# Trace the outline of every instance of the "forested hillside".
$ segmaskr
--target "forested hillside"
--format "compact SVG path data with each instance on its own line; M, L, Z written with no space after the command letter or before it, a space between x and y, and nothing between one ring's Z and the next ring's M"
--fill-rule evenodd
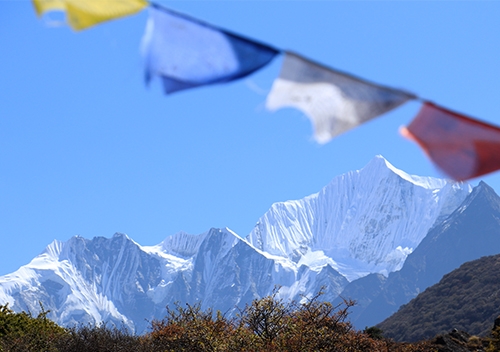
M447 332L453 329L463 330L475 335L486 336L490 333L495 319L500 313L500 255L484 257L464 264L457 269L444 276L440 282L430 287L404 306L395 314L376 326L383 330L386 336L393 338L398 341L416 341L432 337L437 334Z

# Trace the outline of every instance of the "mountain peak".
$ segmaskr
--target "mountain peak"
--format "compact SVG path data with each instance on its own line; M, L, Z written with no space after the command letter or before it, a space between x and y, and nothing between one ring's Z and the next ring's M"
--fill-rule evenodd
M471 198L480 194L485 197L491 200L497 200L499 197L496 193L493 188L483 181L480 181L479 183L473 190L470 197Z
M441 188L446 185L447 181L443 179L436 178L430 177L423 177L409 174L399 169L394 166L381 155L375 155L365 167L357 171L363 175L368 175L368 177L372 177L375 175L386 175L388 171L398 176L398 177L415 185L429 189Z
M330 183L319 192L299 200L276 203L272 205L270 209L258 222L254 229L246 238L249 243L258 249L271 255L279 256L297 263L303 258L309 257L308 253L323 251L329 258L336 258L332 266L350 280L372 273L381 273L386 275L390 272L400 269L408 254L412 252L439 218L448 216L470 193L470 186L466 184L452 184L445 180L435 178L410 175L394 167L383 156L377 155L363 169L335 177Z
M112 237L112 239L126 239L131 240L131 239L128 235L124 233L116 232Z
M475 217L487 214L496 214L492 215L495 219L500 213L500 198L490 186L481 180L480 183L474 188L470 194L464 201L454 212L454 214L460 214L468 212L472 212L469 216ZM451 217L445 221L451 221Z

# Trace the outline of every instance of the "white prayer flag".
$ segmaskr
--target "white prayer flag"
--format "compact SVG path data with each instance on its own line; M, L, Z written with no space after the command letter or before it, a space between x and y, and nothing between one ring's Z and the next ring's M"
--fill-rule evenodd
M285 107L294 107L304 112L313 123L315 134L315 139L320 143L326 143L332 138L342 133L401 105L411 99L415 99L416 95L399 90L377 85L317 64L295 54L286 52L279 77L274 81L271 91L267 98L266 107L272 111Z

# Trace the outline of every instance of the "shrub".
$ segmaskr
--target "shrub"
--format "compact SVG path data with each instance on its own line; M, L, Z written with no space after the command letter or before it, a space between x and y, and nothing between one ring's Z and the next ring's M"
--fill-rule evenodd
M41 311L36 318L29 313L24 312L16 313L9 309L7 305L0 305L0 351L7 352L45 351L48 352L57 351L56 344L67 332L67 330L59 326L47 318L49 311L45 311L41 304Z
M139 352L144 351L150 351L147 346L140 342L140 338L132 334L124 328L120 329L114 326L109 327L102 323L94 326L90 325L70 328L67 333L58 340L57 347L57 351L62 352L122 352L134 351Z
M155 348L162 348L168 351L219 351L225 349L234 330L232 325L219 311L214 318L212 310L202 311L201 304L189 305L187 303L185 308L176 302L175 309L167 308L167 317L162 320L154 320L151 326L152 332L144 339Z
M431 351L428 343L416 344L401 344L385 339L381 336L372 337L369 332L375 334L379 330L369 329L367 333L356 331L348 320L349 309L354 305L353 301L345 300L342 305L334 306L330 303L320 301L322 291L310 299L305 298L303 303L279 299L277 288L270 296L256 300L244 307L234 319L229 319L219 313L214 314L211 310L201 311L200 304L183 306L176 304L174 309L167 308L167 317L160 321L152 321L151 332L142 338L155 350L176 351L213 351L264 352L291 351L295 352L308 351L353 351L399 351L404 352Z

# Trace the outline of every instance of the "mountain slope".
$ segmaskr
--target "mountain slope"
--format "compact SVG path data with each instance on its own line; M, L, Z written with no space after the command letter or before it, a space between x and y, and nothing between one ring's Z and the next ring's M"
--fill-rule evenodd
M500 254L481 258L464 264L446 275L436 284L428 288L390 317L377 326L384 331L384 335L399 341L416 341L432 337L438 334L456 329L469 332L474 335L487 336L491 331L493 322L499 316L500 294Z
M401 270L397 272L391 273L380 289L378 282L375 287L380 293L375 296L367 297L364 293L373 291L373 283L367 281L363 278L357 282L359 296L347 296L363 303L354 309L355 325L359 327L372 326L382 321L397 311L400 306L407 303L428 287L438 282L444 275L457 268L464 263L481 257L500 253L500 197L482 181L456 210L440 224L434 227L415 250L408 257ZM342 296L346 296L351 286L347 286Z

